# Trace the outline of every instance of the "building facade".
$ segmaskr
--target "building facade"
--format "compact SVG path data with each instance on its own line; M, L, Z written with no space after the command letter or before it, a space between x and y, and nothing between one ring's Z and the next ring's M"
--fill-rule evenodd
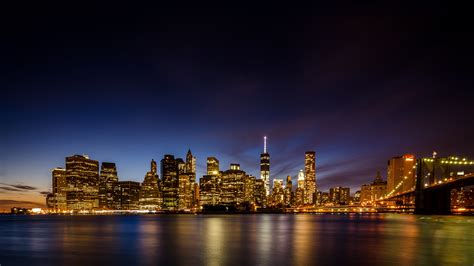
M387 193L393 192L391 194L400 193L415 189L415 173L414 169L415 161L415 156L411 154L404 154L406 155L391 158L388 162L387 169Z
M57 211L67 210L66 197L67 184L66 177L66 169L57 167L52 170L52 192L49 198L49 206L48 207Z
M140 209L147 210L154 210L161 209L163 202L163 197L161 191L161 186L159 176L157 172L157 163L152 159L150 166L150 171L147 172L142 183L140 190L140 194L139 201Z
M304 203L309 205L314 204L315 196L315 192L317 191L316 178L315 152L313 151L307 151L305 154L305 175L304 179L305 183L304 190Z
M161 162L162 189L163 199L163 209L174 209L178 208L178 200L179 180L178 173L179 175L178 162L173 155L165 155Z
M107 162L102 162L101 166L99 184L99 209L113 209L113 200L114 202L113 193L113 183L118 182L118 178L117 169L115 163Z
M66 158L66 180L67 184L66 193L66 205L68 210L91 210L99 207L99 199L98 195L99 189L99 162L95 160L91 160L87 155L74 155Z
M120 181L114 183L113 187L114 193L114 210L138 210L140 207L139 201L140 189L140 183L132 181Z

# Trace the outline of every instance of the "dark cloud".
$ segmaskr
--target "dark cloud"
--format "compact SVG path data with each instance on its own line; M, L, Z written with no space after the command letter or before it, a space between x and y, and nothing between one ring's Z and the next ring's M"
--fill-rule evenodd
M13 187L23 190L35 190L38 188L30 186L26 185L10 185Z
M12 187L7 187L3 186L1 187L0 188L1 190L10 191L22 191L21 189L17 189Z
M17 184L13 184L1 183L0 184L11 187L8 189L15 189L15 191L20 191L24 190L26 191L33 190L37 190L38 188L26 185ZM6 190L8 190L4 188L6 187L3 188Z
M38 193L44 196L46 196L52 192L46 191L41 191Z

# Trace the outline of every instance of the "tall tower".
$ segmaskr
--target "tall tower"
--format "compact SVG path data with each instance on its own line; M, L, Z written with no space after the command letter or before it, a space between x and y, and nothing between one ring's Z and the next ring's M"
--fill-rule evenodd
M268 137L264 136L264 150L262 154L261 155L260 166L261 174L260 178L264 181L264 184L267 197L270 193L269 178L270 180L270 156L268 152L267 154L267 146L266 142L267 138Z
M193 156L190 149L189 149L186 156L186 173L196 173L196 157Z
M115 163L106 162L102 162L101 166L99 182L99 207L103 209L113 209L113 184L118 181L117 169Z
M163 194L163 207L166 209L172 209L178 207L178 171L179 173L178 165L179 161L175 159L173 155L166 154L161 161L162 190Z
M314 204L314 199L316 191L317 191L316 180L315 152L313 151L307 151L305 154L305 201L304 199L305 204Z

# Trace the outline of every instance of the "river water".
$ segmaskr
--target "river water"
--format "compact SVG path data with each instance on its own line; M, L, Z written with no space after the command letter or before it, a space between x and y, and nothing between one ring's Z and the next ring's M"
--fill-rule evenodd
M16 216L6 215L0 216L0 265L151 265L400 265L474 265L474 216L424 216L401 214L250 214L246 215L147 215L125 216Z

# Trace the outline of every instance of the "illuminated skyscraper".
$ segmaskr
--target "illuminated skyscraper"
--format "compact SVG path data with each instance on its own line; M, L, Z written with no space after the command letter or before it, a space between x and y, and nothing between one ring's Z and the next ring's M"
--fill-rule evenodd
M219 193L220 174L219 167L219 160L214 157L207 157L207 175L204 175L199 181L199 205L203 206L210 205L216 205L220 202Z
M264 181L266 193L267 197L270 193L270 187L269 183L270 179L270 156L268 152L267 154L267 147L266 142L267 138L268 137L264 136L264 150L262 154L261 153L260 168L260 178Z
M72 210L90 210L99 207L98 193L99 189L99 162L95 160L91 160L87 155L75 155L74 156L66 157L66 180L67 184L66 193L66 197L67 209Z
M276 207L283 207L284 201L284 196L283 179L279 179L275 178L274 180L273 178L273 184L271 196L271 206Z
M178 168L178 163L175 159L173 155L165 155L161 162L162 189L163 197L163 207L166 209L174 209L178 207L178 190L179 186L178 173L179 169Z
M189 173L179 173L179 179L178 200L178 209L188 209L192 207L193 199L193 189L194 191L193 185L190 180L191 179L190 175L192 175L192 173L188 174Z
M305 198L304 203L307 204L314 204L315 194L316 190L317 192L316 177L315 153L314 151L313 151L307 151L305 154Z
M207 160L207 175L215 176L219 175L219 161L217 158L213 157L208 157Z
M163 202L162 195L160 189L160 182L159 177L157 173L157 163L152 158L150 169L150 171L146 173L145 177L140 189L140 200L139 198L140 205L140 209L151 210L155 210L161 208L162 202Z
M218 176L210 175L204 175L199 181L199 205L201 206L212 205L217 205L219 202L218 180Z
M196 157L193 156L190 149L189 149L186 156L186 173L196 173Z
M295 196L294 205L299 206L300 206L304 204L305 194L305 178L304 171L302 170L300 170L298 174L297 189L296 187Z
M179 209L187 209L191 208L197 204L197 199L199 198L195 196L196 185L196 158L192 154L190 148L186 155L185 169L185 173L180 173L179 178Z
M255 204L255 185L256 177L255 177L251 175L246 175L244 179L244 202L246 202L250 204Z
M64 210L66 210L66 191L65 191L67 187L66 176L66 170L62 168L54 168L52 171L52 194L50 200L51 208L52 208L57 211Z
M256 179L255 182L254 188L255 198L255 204L259 207L265 207L267 203L267 200L265 187L264 180L260 179Z
M119 210L135 210L139 209L139 201L140 187L140 183L132 181L122 181L113 183L114 197L114 209Z
M349 202L350 192L350 188L338 187L333 187L335 188L330 188L330 193L329 191L330 197L330 201L335 204L342 205L348 204Z
M393 190L397 190L393 193L402 192L414 189L415 185L415 172L413 168L415 164L415 159L414 155L410 154L406 154L398 157L394 157L388 161L387 172L387 193L389 193ZM401 184L397 189L396 188L398 184Z
M106 162L102 162L101 166L99 182L99 208L104 209L113 209L113 184L118 181L117 169L115 163Z
M286 181L286 185L284 191L284 205L288 207L288 206L292 205L293 201L293 200L292 181L291 176L288 175Z
M240 170L240 164L231 164L230 169L223 172L220 177L219 187L220 195L220 204L239 204L244 202L244 197L245 195L244 190L244 186L246 175L244 171Z

